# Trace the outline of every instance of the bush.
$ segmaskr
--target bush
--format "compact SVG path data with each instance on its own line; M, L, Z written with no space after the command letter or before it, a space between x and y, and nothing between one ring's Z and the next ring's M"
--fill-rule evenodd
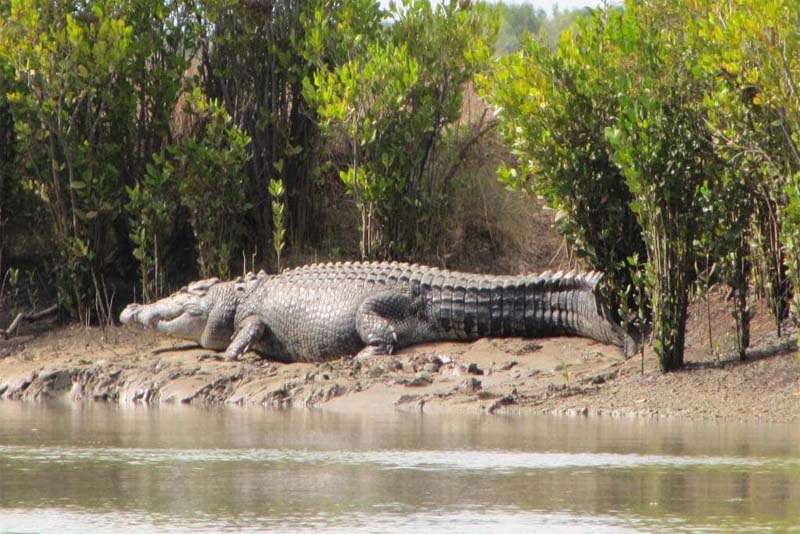
M88 295L93 295L110 252L107 227L119 212L121 198L120 169L123 151L117 141L119 124L134 113L133 90L125 75L131 55L131 28L115 12L113 2L95 1L72 11L68 4L42 2L38 0L20 0L11 8L0 37L0 59L13 69L15 76L14 90L8 93L19 145L20 163L26 170L25 187L36 193L48 209L56 251L55 273L61 301L84 322L88 322L94 302Z
M557 211L556 227L578 256L592 268L607 273L612 303L627 298L624 293L631 283L627 259L635 255L646 256L640 228L631 207L632 197L621 169L612 161L612 148L604 131L615 124L619 111L618 92L614 77L613 38L606 29L607 24L619 23L620 13L608 13L600 17L579 20L574 33L564 33L554 52L544 41L529 37L520 53L501 58L491 76L482 79L481 86L484 96L499 109L500 128L508 146L517 159L516 169L501 168L501 180L511 187L530 189L543 198L547 205Z
M233 124L230 116L222 105L214 99L207 99L197 88L188 99L189 114L197 119L193 134L186 137L171 150L175 163L174 175L181 202L188 209L190 221L194 234L200 275L204 277L214 276L227 277L230 272L231 254L241 246L242 228L242 214L251 207L245 195L245 180L244 165L250 156L248 149L250 138L244 131Z
M439 155L455 131L452 127L460 117L464 87L477 70L489 60L496 31L489 12L481 5L474 6L453 1L434 7L429 2L408 0L391 9L392 23L378 39L360 45L362 50L334 69L318 72L305 83L305 95L315 106L329 137L346 141L349 162L339 175L349 189L361 214L361 257L408 257L425 253L427 235L436 235L441 220L447 216L446 204L453 184L450 168L439 166L448 159ZM363 43L363 36L349 36L357 43Z

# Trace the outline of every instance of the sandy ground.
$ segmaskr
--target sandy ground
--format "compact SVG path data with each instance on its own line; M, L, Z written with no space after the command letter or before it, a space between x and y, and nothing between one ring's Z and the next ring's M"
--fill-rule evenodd
M778 339L774 326L766 310L756 307L752 328L753 345L744 363L732 358L732 321L721 295L714 296L712 313L713 349L709 348L706 311L701 302L693 306L687 335L686 370L662 375L653 352L646 350L643 369L639 356L626 360L613 348L582 338L512 339L485 339L470 343L440 343L415 346L391 356L375 357L363 363L346 358L319 364L279 364L248 354L243 361L225 362L206 351L181 342L117 328L106 329L28 324L17 338L0 342L0 399L42 400L52 398L136 403L224 403L281 407L315 407L327 410L368 411L406 410L422 412L547 413L586 415L710 418L788 422L800 420L800 368L793 331Z

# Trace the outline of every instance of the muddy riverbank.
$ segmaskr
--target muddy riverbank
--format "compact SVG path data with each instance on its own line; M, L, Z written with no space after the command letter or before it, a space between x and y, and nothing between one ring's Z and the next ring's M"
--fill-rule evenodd
M723 300L717 298L710 347L703 307L695 305L689 325L686 369L677 373L660 374L654 354L646 350L643 373L640 357L624 360L615 348L581 338L515 339L486 339L471 343L440 343L415 346L390 357L376 357L363 364L344 358L320 364L279 364L250 355L238 362L221 361L202 349L157 336L132 333L121 328L108 329L39 325L25 329L20 336L0 343L0 400L59 400L134 403L222 403L276 407L312 407L330 410L359 411L405 410L427 412L467 411L489 413L541 412L582 415L642 416L781 421L800 421L800 365L792 332L779 339L766 311L756 310L752 331L753 345L745 362L732 360L730 322Z

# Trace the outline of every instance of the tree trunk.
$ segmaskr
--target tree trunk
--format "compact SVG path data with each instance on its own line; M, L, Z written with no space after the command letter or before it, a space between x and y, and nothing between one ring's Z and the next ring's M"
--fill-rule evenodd
M311 174L315 159L313 155L318 136L318 129L303 101L301 84L298 82L292 86L292 103L290 115L290 142L292 146L299 146L303 149L298 155L287 158L284 177L284 185L286 189L287 218L286 223L292 246L299 247L318 241L321 228L319 222L318 206L315 202L314 187Z
M788 300L790 289L783 254L782 244L780 239L781 223L778 217L776 204L764 194L757 206L757 218L760 234L759 247L764 259L763 274L766 282L768 300L775 322L778 336L782 335L782 321L787 317L789 309Z
M736 322L736 333L737 349L740 360L745 360L746 356L746 350L749 346L750 336L749 328L750 318L750 313L747 300L748 287L748 283L751 267L748 259L747 242L743 235L736 253L734 269L734 273L731 280L731 288L733 292L734 306L733 314Z
M665 372L677 370L683 367L684 345L688 305L689 274L692 263L692 235L681 235L682 231L662 221L661 226L662 232L655 232L650 255L651 267L654 271L651 278L654 282L652 299L655 350L659 357L661 370Z
M8 215L6 208L8 202L10 186L10 174L13 167L15 137L13 119L9 110L6 101L0 102L0 280L4 274L4 254L6 246L5 231Z
M654 319L655 335L655 349L659 357L661 370L667 372L681 369L684 364L684 346L688 304L687 296L688 292L677 289L673 291L668 291L658 296L661 303L655 307ZM675 278L673 281L679 286L685 286L685 282ZM677 278L685 278L685 274L681 273Z

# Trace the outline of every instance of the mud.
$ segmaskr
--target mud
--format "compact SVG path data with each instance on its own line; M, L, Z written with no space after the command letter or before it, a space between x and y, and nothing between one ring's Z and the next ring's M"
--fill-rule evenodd
M780 339L765 311L756 311L752 331L753 344L744 363L732 358L731 322L725 304L718 296L710 346L704 306L694 306L689 326L685 371L661 374L654 353L645 351L643 372L639 356L625 360L616 349L582 338L512 339L485 339L472 343L441 343L415 346L392 356L374 357L363 362L346 358L318 364L280 364L249 354L242 361L228 362L200 348L152 335L135 334L118 327L107 329L37 325L13 339L0 342L0 399L34 401L49 399L130 403L220 403L274 407L316 408L343 411L385 411L505 413L551 413L555 414L738 419L794 422L800 420L800 370L792 328Z

